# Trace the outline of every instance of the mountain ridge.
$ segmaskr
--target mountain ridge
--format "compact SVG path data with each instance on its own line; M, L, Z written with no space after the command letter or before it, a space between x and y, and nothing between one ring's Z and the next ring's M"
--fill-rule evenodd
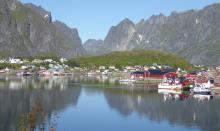
M192 64L213 65L220 65L220 59L217 58L220 56L220 3L214 3L216 4L209 5L199 10L195 10L193 9L185 11L179 12L174 11L168 16L161 14L157 15L153 15L148 19L145 20L143 19L133 25L132 21L127 18L121 21L118 25L111 27L101 47L97 47L95 55L103 54L115 51L124 51L137 49L160 50L177 54L189 60ZM130 21L132 22L123 22L125 21ZM85 49L90 53L86 47Z
M0 0L0 49L1 55L6 56L14 57L23 56L32 56L44 53L47 54L51 54L55 55L59 57L63 57L70 58L87 54L83 47L80 37L79 37L77 29L73 29L68 27L68 26L61 22L56 22L58 21L53 22L51 14L52 13L47 11L41 7L33 4L24 4L16 0Z

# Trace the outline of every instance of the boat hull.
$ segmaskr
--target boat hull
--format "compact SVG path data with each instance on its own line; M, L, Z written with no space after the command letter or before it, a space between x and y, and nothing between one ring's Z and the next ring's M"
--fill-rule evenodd
M200 87L194 87L192 90L193 93L196 94L210 95L211 93L211 89L210 88Z
M123 79L119 80L119 82L124 83L131 82L135 82L135 80L133 79Z
M182 86L180 85L169 85L159 84L158 87L158 89L162 89L173 90L181 90L182 88Z

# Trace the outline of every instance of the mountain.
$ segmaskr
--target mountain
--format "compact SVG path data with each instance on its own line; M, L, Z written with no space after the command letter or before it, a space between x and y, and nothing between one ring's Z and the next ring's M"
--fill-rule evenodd
M90 55L98 55L100 52L104 42L105 41L101 40L90 39L86 41L83 45L83 46L86 51L90 53Z
M55 55L60 57L64 57L71 58L71 57L84 55L85 53L80 37L79 37L77 29L72 29L67 26L63 23L58 21L53 22L52 19L51 13L43 9L42 7L31 4L23 4L16 0L0 0L0 56L9 56L13 57L18 56L32 56L42 54L47 54Z
M98 53L101 54L110 52L115 51L123 51L137 49L145 49L160 50L174 53L179 55L185 58L194 64L213 65L219 65L220 63L220 4L213 4L206 7L200 10L190 10L182 12L173 12L168 16L162 15L164 14L154 15L146 20L143 19L139 22L135 24L131 21L127 19L124 20L117 25L112 27L106 37L102 46L98 46L97 49Z

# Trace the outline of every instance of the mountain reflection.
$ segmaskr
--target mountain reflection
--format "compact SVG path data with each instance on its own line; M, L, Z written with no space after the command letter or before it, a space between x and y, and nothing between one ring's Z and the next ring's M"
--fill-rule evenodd
M138 114L140 118L145 118L155 122L168 122L169 125L174 126L184 126L188 128L198 127L205 131L218 131L220 128L219 121L220 123L220 100L216 98L212 100L210 96L204 96L195 95L197 96L179 95L182 93L176 92L172 92L172 94L155 90L155 87L147 85L117 85L111 85L111 88L107 88L109 83L114 83L115 80L112 80L101 77L83 77L79 76L67 77L22 77L0 76L0 131L17 131L21 123L25 128L25 124L21 118L25 120L27 116L30 117L30 125L34 128L42 126L42 122L48 124L55 114L64 111L70 106L76 106L81 93L87 95L90 97L97 94L106 100L109 108L118 112L120 117L128 117L133 113ZM36 114L40 114L44 117L40 119L40 122L34 119ZM84 101L88 99L81 99L80 102ZM96 85L102 83L100 87ZM102 107L103 105L95 105ZM65 123L57 123L58 125ZM98 114L98 112L93 112Z
M118 112L125 117L129 116L134 112L139 114L140 117L145 117L153 121L157 122L168 121L172 125L180 125L188 127L192 127L199 126L202 130L207 131L216 131L220 129L219 120L220 122L220 109L219 111L220 104L220 100L216 99L209 101L199 101L193 98L187 99L183 101L164 101L164 96L156 93L149 93L149 91L145 91L139 92L135 91L131 92L131 91L111 89L107 89L104 91L104 95L110 108L114 109Z
M32 111L32 108L36 106L36 104L40 104L45 113L49 120L52 113L61 111L66 107L70 105L76 105L81 92L81 88L76 85L70 88L66 89L68 85L68 78L55 78L57 77L51 78L10 78L2 77L0 84L0 131L18 131L18 126L19 120L22 114L26 114Z

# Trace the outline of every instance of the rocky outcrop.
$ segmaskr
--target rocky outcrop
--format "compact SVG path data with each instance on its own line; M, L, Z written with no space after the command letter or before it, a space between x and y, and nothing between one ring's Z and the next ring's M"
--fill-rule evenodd
M77 56L84 55L85 51L82 46L81 40L76 29L72 29L68 27L64 24L60 22L56 21L57 22L52 22L52 18L51 13L45 10L39 6L36 6L32 4L23 4L15 0L0 0L0 50L1 56L13 56L11 57L20 56L28 56L32 55L32 56L40 54L46 54L55 55L61 57L65 57L69 58Z

